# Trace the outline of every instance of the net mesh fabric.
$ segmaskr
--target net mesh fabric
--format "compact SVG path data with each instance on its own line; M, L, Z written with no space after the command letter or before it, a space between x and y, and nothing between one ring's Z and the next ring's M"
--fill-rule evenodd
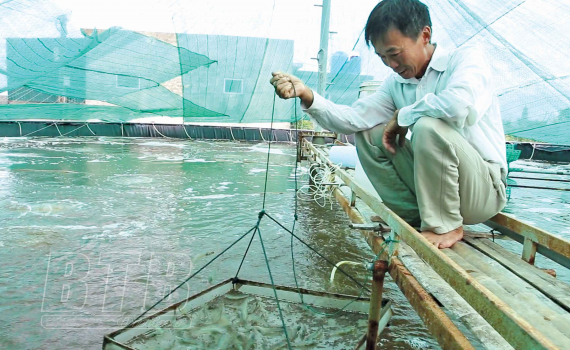
M105 22L109 29L95 31L92 23L84 24L74 13L81 13L81 4L62 0L0 0L0 115L0 120L20 120L33 119L126 122L155 117L170 117L182 122L269 122L271 117L272 86L267 84L272 72L280 70L298 75L310 88L317 89L318 71L316 58L319 48L320 8L299 0L278 0L264 5L219 0L203 5L176 0L148 1L148 6L132 4L120 9L110 6L106 11L118 20ZM433 41L448 49L477 44L490 61L506 133L532 140L555 143L568 143L566 136L570 130L570 62L566 58L570 56L570 0L510 0L501 2L464 0L426 0L433 23ZM384 80L391 72L365 43L362 29L376 1L368 0L357 6L342 2L332 4L326 97L337 103L349 105L356 101L362 82ZM302 117L294 115L293 100L276 104L275 122L289 122ZM126 21L140 16L144 21Z

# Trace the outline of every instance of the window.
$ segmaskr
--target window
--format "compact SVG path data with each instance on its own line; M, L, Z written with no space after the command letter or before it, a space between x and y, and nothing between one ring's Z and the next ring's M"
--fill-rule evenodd
M230 79L226 78L224 81L224 92L228 94L242 94L243 92L243 79Z
M122 75L117 75L117 81L116 86L118 87L134 89L140 89L140 80L138 77L134 77Z

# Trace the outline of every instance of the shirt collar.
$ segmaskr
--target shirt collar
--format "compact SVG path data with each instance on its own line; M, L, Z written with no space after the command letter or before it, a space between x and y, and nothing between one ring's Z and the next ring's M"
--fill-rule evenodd
M440 72L445 71L448 65L449 59L449 52L444 49L442 46L435 43L436 47L424 75L428 73L431 68ZM414 84L418 84L420 80L414 77L409 79L405 79L395 73L395 80L401 83Z

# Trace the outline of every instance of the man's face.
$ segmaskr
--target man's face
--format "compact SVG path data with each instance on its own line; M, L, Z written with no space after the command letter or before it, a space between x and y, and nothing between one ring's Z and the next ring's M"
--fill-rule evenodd
M431 56L428 52L428 45L430 44L431 32L430 27L425 27L416 40L410 38L404 35L397 29L392 28L381 38L375 39L372 43L378 56L381 58L384 64L392 69L404 79L409 79L414 77L421 78L425 72Z

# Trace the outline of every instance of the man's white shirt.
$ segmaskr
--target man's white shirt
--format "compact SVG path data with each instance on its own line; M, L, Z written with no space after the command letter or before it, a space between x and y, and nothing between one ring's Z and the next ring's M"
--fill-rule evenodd
M424 76L420 79L404 79L395 73L389 76L375 94L357 100L352 106L339 105L327 100L314 92L314 101L310 108L304 108L304 111L316 119L319 124L325 128L339 133L348 134L369 129L379 124L385 124L392 118L395 110L399 109L398 121L400 126L409 126L413 130L413 124L420 118L425 116L442 119L454 128L471 144L484 160L499 163L506 173L507 168L505 140L499 105L493 86L491 69L480 49L475 46L465 46L449 52L437 45Z

